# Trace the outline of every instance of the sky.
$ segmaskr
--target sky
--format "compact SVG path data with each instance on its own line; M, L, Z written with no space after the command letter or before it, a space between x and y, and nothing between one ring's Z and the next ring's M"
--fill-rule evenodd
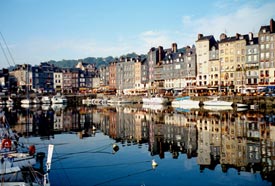
M117 57L129 53L145 54L153 47L163 46L165 48L171 48L172 43L177 43L178 47L192 46L195 42L199 33L206 35L213 35L217 41L221 33L225 33L229 36L233 36L237 33L244 34L251 32L257 34L261 26L268 25L271 18L275 19L275 0L211 0L207 1L203 0L130 0L0 0L0 42L1 46L0 57L0 69L7 68L11 65L18 64L26 64L37 65L43 62L51 60L83 59L87 57L106 57L110 56Z

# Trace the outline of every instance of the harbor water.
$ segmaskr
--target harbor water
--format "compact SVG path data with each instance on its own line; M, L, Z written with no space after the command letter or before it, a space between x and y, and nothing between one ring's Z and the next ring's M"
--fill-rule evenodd
M12 128L23 135L20 139L26 144L34 144L38 152L47 152L48 144L55 144L50 174L49 174L51 185L61 186L92 185L177 185L271 185L274 180L275 138L273 130L275 119L275 115L263 111L247 110L240 111L234 110L215 111L202 109L178 109L166 107L145 108L141 106L126 105L117 107L101 106L92 106L88 107L78 106L51 105L47 107L40 106L28 108L3 108Z

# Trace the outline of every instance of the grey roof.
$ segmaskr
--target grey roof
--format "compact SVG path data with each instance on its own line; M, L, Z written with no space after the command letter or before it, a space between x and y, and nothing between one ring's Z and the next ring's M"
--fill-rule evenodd
M196 41L209 40L211 39L215 36L212 35L208 35L210 36L203 36Z

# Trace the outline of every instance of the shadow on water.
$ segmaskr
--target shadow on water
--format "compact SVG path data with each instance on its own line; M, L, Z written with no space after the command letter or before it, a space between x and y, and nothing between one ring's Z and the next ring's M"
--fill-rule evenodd
M195 109L180 109L168 107L161 107L155 110L151 108L133 107L128 105L121 107L98 106L94 107L76 107L68 106L64 108L52 108L44 109L40 107L29 109L15 108L11 109L3 108L13 129L20 133L30 143L34 143L39 150L49 143L57 144L53 159L51 178L52 183L64 185L128 185L137 184L138 178L143 180L141 184L165 184L176 185L186 183L190 185L196 185L200 179L204 181L206 185L224 184L225 174L232 184L255 185L270 185L274 184L275 158L275 116L274 111L258 110L207 110L203 108ZM162 166L159 166L154 174L148 173L155 169L147 167L152 158L162 162ZM67 183L60 183L59 176L67 177ZM114 144L117 144L118 151L114 151ZM76 169L80 173L75 173Z

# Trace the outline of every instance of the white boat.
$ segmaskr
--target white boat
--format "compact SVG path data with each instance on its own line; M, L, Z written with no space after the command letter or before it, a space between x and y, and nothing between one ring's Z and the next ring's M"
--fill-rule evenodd
M67 98L64 96L63 96L56 95L51 98L51 103L56 104L60 104L67 103Z
M32 104L32 100L27 98L28 99L23 99L21 100L21 104L26 104L24 105Z
M46 169L45 173L40 171L36 171L32 166L28 167L21 169L21 168L17 166L9 167L4 170L0 170L1 181L1 185L10 186L50 186L49 173L51 168L51 164L54 146L54 145L49 144L51 145L48 145L48 153L46 163ZM44 158L44 157L45 156L41 157Z
M32 100L33 104L40 104L41 101L40 100L38 97L36 97Z
M143 104L167 104L169 102L168 98L162 97L143 97L142 100Z
M202 107L206 110L217 111L233 110L233 107L230 105L217 106L215 105L205 105Z
M50 104L51 102L51 100L49 96L44 96L41 98L41 102L44 104Z
M190 96L184 96L186 97L182 97L174 99L171 103L172 107L181 108L190 108L188 109L195 108L200 108L200 101L192 100L191 100Z
M206 106L232 106L233 104L233 102L229 101L225 101L219 100L219 96L216 96L212 98L212 100L205 101L202 103Z
M3 123L1 124L0 131L1 140L0 155L1 162L0 165L0 174L4 174L1 176L10 176L3 173L8 173L17 172L19 168L20 169L28 167L32 167L36 162L35 150L35 146L33 145L29 146L29 148L25 147L24 144L20 144L18 135L14 133L13 132L9 127L9 125L5 116L3 112L0 115L1 120Z
M64 110L65 109L67 105L65 104L52 104L50 107L55 111L60 110Z
M237 103L236 106L238 108L243 108L248 107L248 104L241 103Z

